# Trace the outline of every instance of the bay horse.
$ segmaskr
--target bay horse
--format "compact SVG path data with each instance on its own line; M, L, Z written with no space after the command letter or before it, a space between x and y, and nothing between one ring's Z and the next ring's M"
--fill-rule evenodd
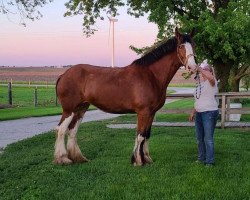
M184 66L191 70L195 70L196 66L193 47L192 34L181 34L177 28L175 30L175 36L169 39L158 47L136 60L126 67L116 68L101 67L83 64L76 65L68 69L65 73L61 75L57 81L56 88L57 95L63 110L62 116L57 128L54 157L54 163L59 164L69 164L73 162L86 162L87 160L82 154L77 142L76 136L78 128L85 113L91 104L106 112L119 114L130 113L137 113L137 133L131 161L135 166L139 166L153 162L149 154L148 143L151 132L151 126L156 112L164 105L166 96L166 90L169 83L179 68ZM66 132L68 134L67 149L66 151L64 140Z

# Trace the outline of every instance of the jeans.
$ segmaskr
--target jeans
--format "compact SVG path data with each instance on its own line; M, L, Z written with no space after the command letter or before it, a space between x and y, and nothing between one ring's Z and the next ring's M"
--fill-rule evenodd
M205 162L207 164L214 164L214 140L213 135L214 137L214 131L218 117L219 113L218 109L213 111L199 112L196 113L195 122L195 126L196 136L198 144L198 160Z

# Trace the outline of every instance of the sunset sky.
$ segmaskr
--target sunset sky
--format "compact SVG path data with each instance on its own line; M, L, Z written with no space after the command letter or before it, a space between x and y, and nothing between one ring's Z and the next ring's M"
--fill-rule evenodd
M38 66L65 65L83 63L104 66L111 66L111 46L112 38L109 39L109 22L107 17L104 21L100 21L95 25L99 32L87 39L82 33L82 16L66 17L62 17L66 10L64 4L67 0L61 0L50 3L40 10L43 14L43 18L33 22L26 19L27 27L19 26L19 19L12 16L0 15L0 66ZM133 45L137 47L143 47L152 44L156 38L157 28L153 23L148 23L147 18L136 19L126 14L126 8L120 10L121 15L115 18L119 20L115 24L115 66L125 66L129 64L138 57L133 51L129 49L129 45Z

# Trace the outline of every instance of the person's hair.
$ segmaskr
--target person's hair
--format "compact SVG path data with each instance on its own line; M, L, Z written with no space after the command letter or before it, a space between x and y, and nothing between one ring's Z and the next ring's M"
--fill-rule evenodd
M214 74L214 70L212 66L208 64L202 68L204 69L202 70L208 70Z
M215 72L214 67L211 66L211 70L213 71L211 71L214 77L215 77Z
M211 72L215 79L216 79L215 71L213 66L208 64L209 65L207 65L203 68L206 70L207 69Z

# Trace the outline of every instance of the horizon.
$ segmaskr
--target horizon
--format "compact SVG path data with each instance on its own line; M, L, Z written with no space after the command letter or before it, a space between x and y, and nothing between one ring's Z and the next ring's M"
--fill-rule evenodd
M102 21L98 21L95 26L98 30L95 34L88 38L84 37L82 31L82 16L62 17L66 10L65 4L66 0L49 3L39 10L44 15L41 19L33 22L29 20L25 20L27 28L17 24L19 17L12 16L12 23L6 15L2 15L0 21L1 28L0 35L1 46L0 51L0 66L32 67L72 65L79 64L88 64L102 66L111 66L111 34L109 35L109 21L107 17ZM156 25L148 22L146 17L137 19L128 15L125 8L120 8L120 15L116 17L119 21L115 23L115 66L121 67L131 64L133 60L137 59L139 56L129 48L130 44L140 48L153 44L156 38L158 30Z

